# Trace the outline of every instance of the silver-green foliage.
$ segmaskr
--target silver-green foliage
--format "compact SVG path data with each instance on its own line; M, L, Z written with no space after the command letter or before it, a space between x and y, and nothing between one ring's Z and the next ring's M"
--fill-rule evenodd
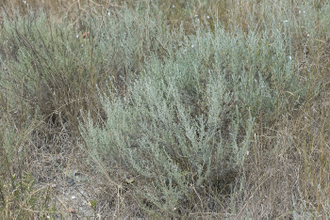
M20 107L24 112L28 109L33 110L39 108L41 113L46 117L56 111L61 112L69 118L77 118L80 108L91 109L97 95L96 84L101 88L102 84L111 76L118 79L124 78L128 82L134 78L135 73L139 71L139 63L152 51L157 50L160 46L154 38L149 37L149 33L160 33L163 27L154 20L150 23L148 16L140 18L133 13L126 11L125 17L119 21L115 14L108 14L106 10L102 11L102 19L96 19L96 14L78 18L81 24L74 26L68 18L61 18L61 22L55 23L49 14L41 10L36 12L30 11L24 16L11 17L3 14L4 19L0 40L2 47L0 51L1 55L0 86L4 88L9 105L13 108ZM82 32L90 32L89 36L83 39ZM89 104L80 104L84 102Z
M168 58L160 59L155 55L146 61L144 73L132 83L128 85L128 93L124 98L118 91L110 90L110 97L100 93L102 104L108 118L103 127L96 125L87 117L81 127L81 133L86 143L89 153L102 168L111 169L120 167L136 179L134 193L138 199L148 199L158 210L170 213L183 205L183 201L188 201L192 204L191 196L193 187L198 188L211 183L222 169L241 167L247 154L254 124L254 117L261 112L269 116L283 111L285 102L284 91L288 91L297 97L303 96L308 88L308 83L303 89L298 89L301 81L294 67L294 55L291 50L291 37L289 31L283 33L283 23L264 24L266 28L261 32L250 31L246 33L232 27L230 34L215 20L216 25L213 31L201 28L200 21L195 22L196 35L184 36L182 29L172 34L173 41L182 40L174 46L168 45Z

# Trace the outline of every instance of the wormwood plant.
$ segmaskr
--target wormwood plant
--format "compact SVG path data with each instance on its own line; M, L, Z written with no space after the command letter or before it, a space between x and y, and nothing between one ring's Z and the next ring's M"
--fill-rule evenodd
M329 213L328 196L327 125L329 43L328 37L329 17L329 1L271 1L267 0L193 1L128 1L69 1L20 1L2 1L21 10L21 16L6 7L0 34L1 55L0 76L0 157L0 210L7 217L28 217L38 210L47 209L49 194L41 199L33 187L33 179L26 171L30 166L22 166L36 159L26 153L40 147L30 135L35 127L32 115L37 108L41 119L49 119L60 127L68 121L73 140L80 109L91 111L80 128L87 145L86 150L99 170L110 180L116 179L115 174L124 180L119 185L115 213L125 210L119 193L131 192L146 210L154 214L166 214L170 216L199 215L203 212L230 215L235 217L246 216L274 218L292 214L295 219L301 216L318 216ZM53 17L47 13L32 9L34 5L48 5L53 14L63 14L70 8L65 18ZM96 83L99 87L103 110L99 110ZM110 91L104 91L104 81L111 77ZM226 187L235 181L240 181L240 189ZM93 200L90 205L96 211L101 202ZM104 110L98 124L94 119ZM13 118L6 122L4 113ZM224 198L228 198L230 193L231 205ZM26 141L33 147L25 148ZM49 130L44 129L45 135L49 135ZM117 10L124 5L125 10ZM259 207L267 211L261 213ZM321 92L315 93L320 86ZM222 209L231 206L230 210Z
M102 90L105 81L111 76L118 82L117 87L125 91L125 85L122 80L129 82L134 79L135 73L139 72L139 64L151 51L159 51L160 45L155 38L149 37L150 33L161 33L163 27L149 21L147 17L137 18L135 14L127 11L124 18L119 21L115 11L105 9L96 15L91 12L85 16L78 17L77 24L72 24L67 18L61 18L60 22L54 22L55 18L41 10L36 12L31 11L25 16L18 15L9 17L4 13L4 24L0 37L0 41L3 46L1 52L2 67L0 73L1 85L7 96L16 98L8 100L8 107L12 109L18 107L21 117L28 109L32 115L36 108L44 120L52 121L58 127L69 124L71 133L75 133L78 127L77 122L80 109L89 110L94 113L94 118L100 111L96 85ZM164 49L158 55L165 54ZM158 37L158 41L162 42L162 38ZM89 32L87 37L82 34Z
M108 119L102 123L104 127L94 124L90 117L86 117L81 127L81 133L87 145L87 151L105 175L112 170L119 170L123 178L134 177L133 187L136 198L149 211L160 214L165 213L171 216L186 214L194 210L194 205L198 204L203 212L212 208L199 195L205 186L209 192L223 190L225 186L235 180L235 173L239 173L246 157L254 125L254 118L261 113L266 114L268 119L264 123L270 123L276 114L284 112L287 101L294 101L296 97L304 97L309 87L307 80L301 80L299 73L295 71L290 38L290 30L281 23L270 25L264 22L265 28L262 34L252 30L247 33L232 26L230 32L225 31L218 21L214 21L215 29L201 29L201 20L194 20L195 35L183 35L183 28L171 34L171 39L183 39L177 44L170 45L166 48L169 56L162 60L155 55L148 59L144 67L144 73L132 83L128 84L128 93L124 97L115 88L113 80L108 95L100 94L101 102ZM229 176L224 174L229 170L234 178L229 181L223 180ZM298 88L303 82L304 88ZM220 207L219 202L216 209Z

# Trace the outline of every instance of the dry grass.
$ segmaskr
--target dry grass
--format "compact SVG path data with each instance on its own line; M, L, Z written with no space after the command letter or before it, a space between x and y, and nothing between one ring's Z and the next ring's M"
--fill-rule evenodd
M296 103L288 103L285 112L274 116L271 124L266 123L265 115L261 114L256 118L257 125L244 169L244 187L233 194L230 201L227 196L213 200L221 200L222 208L218 213L208 213L198 206L190 217L204 216L242 218L249 216L254 218L303 217L328 217L329 209L330 175L329 158L330 150L329 143L330 81L329 77L330 39L326 32L317 39L307 38L304 31L295 31L292 50L297 54L296 67L304 75L309 67L313 75L313 88L321 87L316 95L311 90L304 101L295 96ZM85 103L69 106L66 110L67 116L66 121L55 124L53 119L49 116L54 114L54 108L32 119L18 107L16 111L8 106L5 92L1 92L0 97L1 126L0 143L8 148L1 148L0 213L7 218L39 216L62 213L62 215L95 215L99 214L120 217L144 217L145 213L130 193L130 187L119 173L111 173L112 180L105 179L93 170L92 161L89 165L82 159L86 157L76 143L81 141L78 128L79 109L92 110L95 114L95 121L101 112L96 96L97 92L95 87L90 87L86 91L78 90L76 98L85 98ZM165 0L161 8L164 18L170 27L174 29L179 27L182 21L187 33L195 33L191 24L191 16L198 15L199 17L217 14L225 27L229 28L228 22L235 20L236 26L248 32L253 22L257 23L262 19L267 19L264 9L260 7L258 16L251 18L248 12L260 6L237 0L227 1L206 1L202 4L183 1ZM117 9L124 7L133 8L137 1L126 1L32 0L25 3L20 0L2 1L2 6L7 15L16 17L18 8L21 14L27 13L27 8L34 10L42 8L52 15L53 22L61 22L64 17L70 20L69 25L74 26L83 33L87 31L81 18L90 16L97 18L103 7L108 9L115 14ZM30 179L24 173L31 173L37 186L27 189L23 183ZM299 16L299 9L291 7L292 16ZM11 130L15 135L9 137L5 130ZM242 179L236 179L238 189L240 189ZM283 97L292 97L293 94L283 92ZM80 203L84 203L84 210L77 210ZM229 8L234 5L233 15L229 13ZM139 1L147 7L151 7L146 1ZM14 193L16 192L25 193L25 198ZM314 28L322 27L321 19ZM70 179L75 179L75 186L70 185ZM327 1L319 1L319 9ZM46 104L39 103L42 109L47 109ZM257 25L258 30L262 31L264 27ZM79 201L72 199L72 196L79 197ZM210 28L215 27L210 20ZM58 105L66 105L66 101ZM69 115L71 110L76 112ZM235 19L229 18L235 15ZM81 182L76 181L80 178Z

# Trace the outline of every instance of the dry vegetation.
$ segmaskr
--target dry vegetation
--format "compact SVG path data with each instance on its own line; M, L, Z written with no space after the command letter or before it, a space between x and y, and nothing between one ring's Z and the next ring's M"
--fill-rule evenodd
M166 41L182 26L186 35L199 35L193 19L211 17L199 27L215 34L218 22L229 33L235 33L233 26L247 34L251 31L266 33L266 23L272 19L262 0L248 1L237 0L215 1L210 0L194 1L162 0L156 12L150 1L58 0L4 0L2 4L0 39L1 70L0 107L0 215L6 218L36 218L77 216L154 217L160 216L177 217L280 218L329 218L330 177L329 156L330 101L329 76L330 47L329 30L329 1L309 1L305 4L294 1L274 1L273 13L287 16L291 29L282 31L291 34L290 59L294 60L294 73L299 72L301 84L294 90L283 90L277 93L276 109L270 113L261 108L253 117L255 122L244 162L240 169L228 169L220 174L216 181L210 180L204 188L191 188L191 198L183 201L169 213L138 195L138 179L131 171L119 166L110 171L87 151L82 135L84 116L90 114L90 118L101 130L109 117L101 105L100 94L111 96L114 89L121 99L129 94L129 85L146 72L151 55L165 63L174 53L174 47L180 48L179 41L184 39L174 37L175 42ZM130 29L134 29L135 42L129 42L135 50L122 52L120 47L105 53L97 43L102 42L103 20L110 16L123 25L115 26L128 36ZM33 24L37 16L29 12L41 13L44 12L45 24ZM123 14L124 8L137 17L130 23ZM109 35L121 42L116 30L109 27ZM203 103L195 103L197 111L207 111ZM109 91L107 84L109 77L114 81ZM251 109L241 107L242 117ZM148 17L138 17L144 10ZM164 26L153 27L152 24L160 24L160 20ZM29 74L32 68L37 75ZM306 16L305 20L298 20L302 16ZM156 32L155 37L148 37ZM326 7L328 12L322 11Z

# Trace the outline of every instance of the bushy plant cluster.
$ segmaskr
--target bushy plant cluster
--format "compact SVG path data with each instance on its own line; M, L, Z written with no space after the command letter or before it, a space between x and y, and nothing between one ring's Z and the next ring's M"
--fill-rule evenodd
M37 193L28 165L34 158L44 158L64 172L64 180L72 162L82 160L78 155L85 153L90 168L107 181L102 183L102 187L117 190L104 193L103 198L111 194L107 204L116 217L124 214L128 204L134 203L135 210L142 210L140 216L169 217L221 216L238 218L244 216L275 218L279 216L315 216L328 211L327 193L329 176L327 156L328 125L327 88L329 52L328 28L330 24L329 1L245 1L232 0L176 1L172 0L156 1L74 1L66 3L52 1L44 4L46 8L64 7L67 13L34 9L34 3L15 1L20 12L9 9L6 1L1 18L0 45L0 163L0 211L9 217L31 216L42 209L50 213L51 194ZM53 160L54 153L66 154L67 168ZM94 198L89 201L94 214L100 209L102 202ZM78 144L71 149L64 142ZM66 132L70 133L64 139L59 136ZM133 195L134 201L124 201ZM29 156L34 151L39 153Z
M194 35L184 35L183 27L171 34L168 45L165 49L169 55L165 58L160 58L154 53L145 61L144 70L136 80L128 84L127 94L123 96L115 88L115 83L112 79L108 95L100 94L101 102L107 116L102 129L87 117L81 127L82 133L89 153L100 166L100 170L125 169L125 177L134 177L134 194L141 203L148 201L147 206L157 212L170 214L188 213L196 202L207 211L207 201L198 200L198 192L204 187L213 192L216 186L221 191L228 182L220 179L228 176L222 175L227 169L234 173L241 170L250 145L251 138L254 134L254 118L260 114L265 114L267 119L265 123L269 124L276 114L280 114L287 106L285 102L296 101L296 97L304 97L310 85L300 78L299 72L295 68L294 54L292 54L291 35L284 23L263 23L265 29L262 33L251 30L245 32L232 26L230 32L226 31L215 18L214 29L201 28L207 17L193 20Z
M45 120L50 119L57 125L68 123L73 133L76 127L80 109L94 111L94 118L100 112L96 89L97 84L101 89L108 77L113 77L118 83L118 89L125 89L125 82L129 82L139 70L139 63L152 51L157 50L154 45L156 41L149 37L149 33L141 31L142 25L148 25L150 33L160 33L163 27L148 23L147 17L143 21L129 11L120 23L117 18L109 12L104 11L104 20L97 20L92 17L79 17L79 25L70 25L69 20L65 18L60 22L48 22L53 18L44 12L30 12L26 17L11 17L4 14L3 31L0 37L3 44L1 51L2 66L1 85L6 93L9 111L18 106L22 110L19 115L34 114L37 109Z

